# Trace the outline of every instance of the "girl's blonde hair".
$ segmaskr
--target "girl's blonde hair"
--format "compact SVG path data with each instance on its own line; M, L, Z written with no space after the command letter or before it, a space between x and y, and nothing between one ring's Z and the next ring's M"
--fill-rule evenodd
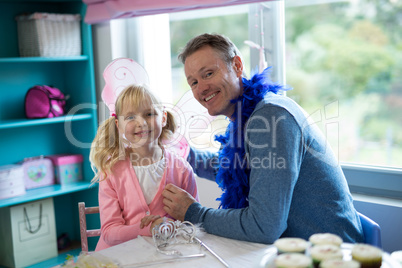
M130 85L123 90L118 97L115 104L115 111L116 117L111 117L105 120L99 127L96 136L93 141L91 147L90 156L91 166L95 174L92 183L98 182L101 177L106 178L111 172L113 165L120 160L126 159L127 155L127 142L122 141L119 137L118 129L114 120L120 116L124 106L130 105L134 110L143 105L145 101L149 100L154 106L162 111L163 110L163 106L159 99L144 85ZM176 124L173 115L167 111L166 125L162 129L162 133L158 140L159 146L162 146L162 141L170 138L176 129Z

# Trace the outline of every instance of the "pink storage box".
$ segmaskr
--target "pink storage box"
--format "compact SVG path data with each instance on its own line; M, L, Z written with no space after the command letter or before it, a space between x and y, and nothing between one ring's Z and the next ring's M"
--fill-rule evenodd
M52 162L48 159L47 159L42 156L38 156L40 157L25 158L22 164L24 172L24 177L25 189L29 189L47 186L55 184L54 176L54 172Z
M71 155L63 154L61 155L51 155L46 157L52 161L54 168L55 172L56 182L63 185L82 180L82 167L83 157L81 154Z
M26 193L24 181L24 174L22 165L6 165L0 167L0 199L4 199L22 195Z

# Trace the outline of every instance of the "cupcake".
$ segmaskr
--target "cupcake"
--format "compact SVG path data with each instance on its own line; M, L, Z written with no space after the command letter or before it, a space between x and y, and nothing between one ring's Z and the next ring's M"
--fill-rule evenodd
M320 245L329 244L334 245L340 247L343 241L341 237L337 235L329 233L318 233L310 236L309 240L313 246L316 245Z
M360 263L356 261L352 260L344 260L330 259L328 260L322 261L319 266L321 268L360 268Z
M284 253L280 255L278 255L275 259L275 267L278 268L311 268L312 266L312 262L311 258L303 254L299 253Z
M395 251L391 253L391 257L395 260L401 265L402 265L402 250L398 250L400 251Z
M278 254L287 253L305 253L305 251L308 245L307 241L303 239L299 238L293 238L289 237L287 238L281 238L277 240L274 242L274 246L277 248Z
M366 244L355 244L353 247L351 252L352 258L360 263L362 268L377 268L381 267L382 263L382 250L376 247Z
M313 261L314 267L319 267L319 264L325 260L333 259L342 260L343 258L343 254L341 248L337 246L333 245L325 244L327 245L316 245L311 248L310 253L311 256Z

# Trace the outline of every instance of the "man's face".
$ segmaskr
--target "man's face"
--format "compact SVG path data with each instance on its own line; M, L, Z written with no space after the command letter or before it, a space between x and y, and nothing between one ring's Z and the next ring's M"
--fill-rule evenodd
M219 54L209 46L205 46L187 57L184 66L185 73L187 81L191 88L194 96L200 104L207 108L209 114L213 116L220 115L224 115L230 118L233 114L235 109L235 103L231 103L230 101L237 98L242 93L241 75L243 70L243 66L240 57L236 56L233 61L229 69L226 63L221 58Z

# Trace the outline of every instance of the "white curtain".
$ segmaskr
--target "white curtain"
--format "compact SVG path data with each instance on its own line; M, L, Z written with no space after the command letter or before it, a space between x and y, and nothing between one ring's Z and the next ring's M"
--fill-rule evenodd
M82 0L87 5L87 9L85 17L85 22L91 24L98 23L111 20L111 19L124 18L156 14L177 12L181 11L225 6L243 4L258 2L262 0Z

